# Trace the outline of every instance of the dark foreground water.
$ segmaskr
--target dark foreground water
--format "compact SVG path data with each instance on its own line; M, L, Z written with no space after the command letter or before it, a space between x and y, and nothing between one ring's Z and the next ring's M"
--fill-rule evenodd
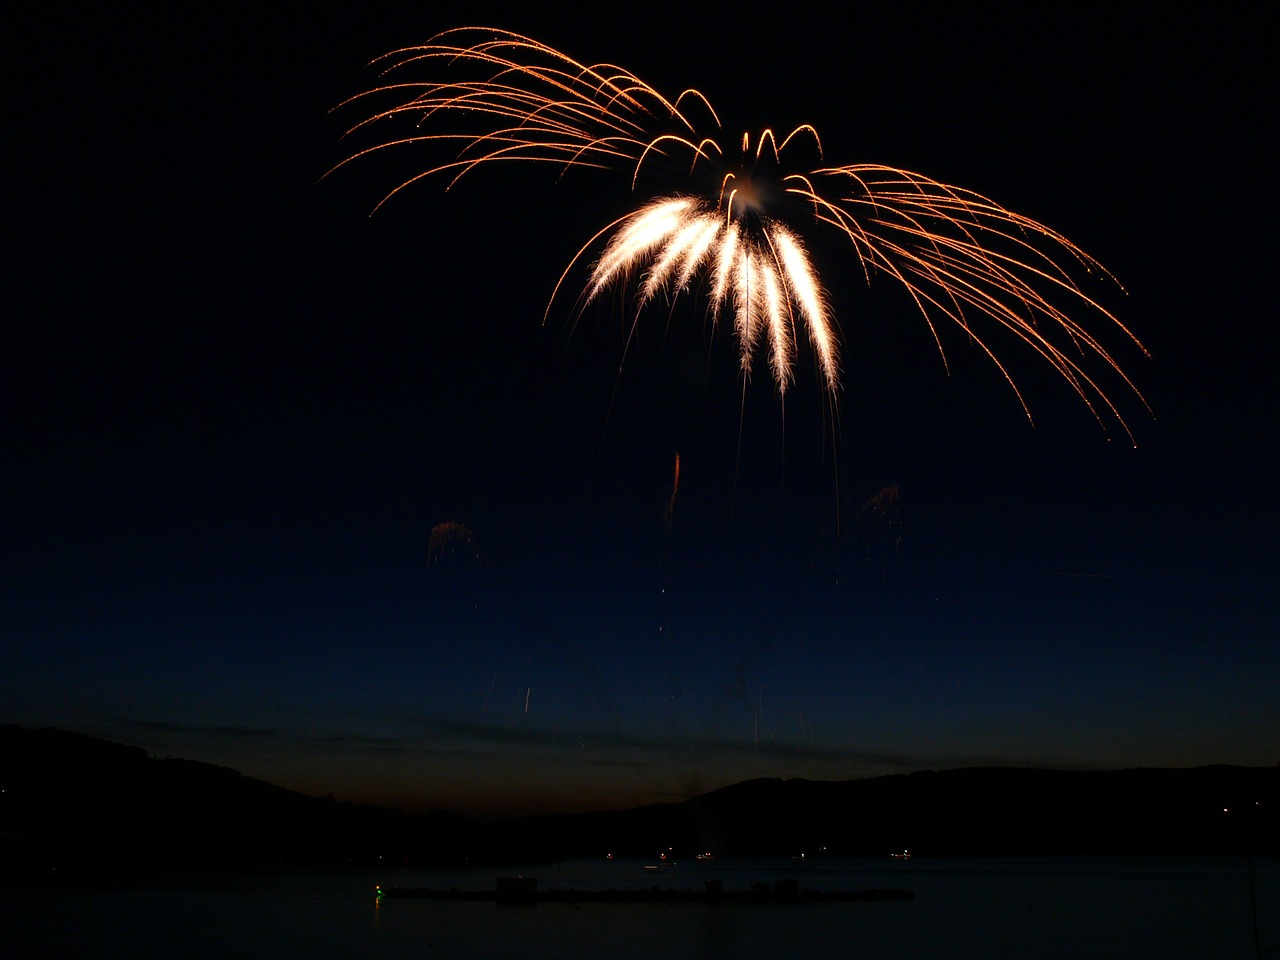
M582 861L499 872L538 877L542 888L703 887L706 879L720 878L726 891L793 877L808 889L908 888L917 894L912 901L756 905L541 904L510 907L489 902L390 900L375 904L374 884L493 889L496 871L313 873L71 887L40 885L7 893L0 907L0 956L9 960L114 957L159 958L457 958L539 960L543 958L886 958L1000 958L1246 960L1255 956L1249 873L1244 860L1081 859L916 860L905 861L688 861L647 874L636 861ZM1280 862L1264 861L1254 865L1259 935L1263 956L1280 957Z

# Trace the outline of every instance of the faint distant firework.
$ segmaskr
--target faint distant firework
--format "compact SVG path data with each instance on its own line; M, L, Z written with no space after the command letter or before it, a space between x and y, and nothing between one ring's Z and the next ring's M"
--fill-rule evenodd
M853 513L851 534L858 550L861 562L877 570L882 580L887 580L890 567L900 554L902 543L902 527L900 505L900 490L896 483L882 487L866 498Z
M455 521L445 521L434 526L430 534L427 551L428 569L435 569L445 566L455 565L462 560L465 566L483 568L488 564L470 529L465 524Z
M424 145L448 154L397 185L378 205L425 177L444 176L450 187L466 174L503 161L549 163L560 169L597 168L624 172L636 191L652 166L686 183L681 193L650 196L631 212L605 226L578 251L554 287L552 303L577 262L598 249L580 302L586 305L617 284L630 284L637 294L633 330L643 307L661 294L672 299L691 288L704 297L714 320L730 314L744 378L758 353L766 353L772 378L783 395L794 379L798 327L803 326L825 388L833 398L840 385L840 348L834 314L802 235L813 226L832 228L852 246L858 268L869 284L872 274L893 278L915 303L946 363L940 327L957 324L999 369L1030 419L1023 395L991 343L1003 330L1052 364L1103 426L1112 417L1133 439L1125 420L1099 376L1114 378L1142 400L1136 386L1077 314L1117 329L1146 353L1133 333L1078 285L1077 274L1111 274L1063 235L978 193L906 170L877 164L827 165L815 127L804 123L781 138L769 129L732 139L732 151L720 146L720 119L705 96L690 88L670 100L621 66L584 65L534 39L496 28L464 27L440 33L425 44L392 51L376 61L383 82L339 106L364 105L372 111L347 133L392 130L338 165L393 147ZM789 159L798 152L810 157L809 166L794 166Z

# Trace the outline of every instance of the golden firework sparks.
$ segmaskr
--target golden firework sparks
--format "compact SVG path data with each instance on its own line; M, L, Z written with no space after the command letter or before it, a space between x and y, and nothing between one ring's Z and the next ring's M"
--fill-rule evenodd
M505 161L626 171L634 189L646 164L676 162L689 183L705 177L715 188L656 197L605 227L577 252L553 289L552 303L573 267L602 242L582 298L587 304L616 283L634 282L638 310L660 295L674 298L701 280L714 318L731 311L744 376L758 350L767 349L772 377L781 393L793 380L798 326L803 325L826 388L833 396L840 385L838 334L832 310L795 221L798 208L807 223L832 227L852 245L864 276L888 275L904 288L927 323L945 363L941 324L957 324L999 369L1030 419L1030 410L992 343L1001 330L1014 336L1052 365L1103 425L1105 412L1129 432L1124 418L1092 368L1101 365L1141 399L1141 394L1098 338L1075 317L1080 313L1118 330L1145 353L1136 336L1073 279L1080 273L1114 277L1063 234L973 191L888 165L858 164L791 170L783 160L804 141L820 159L823 150L815 128L802 124L779 142L772 130L742 136L740 158L732 162L707 127L720 134L720 119L705 96L690 88L670 100L624 68L608 64L585 65L529 37L496 28L465 27L443 32L424 45L398 49L377 60L384 82L342 104L380 104L348 134L411 119L412 131L359 150L341 164L389 148L418 144L455 147L448 159L429 166L396 186L377 206L424 178L445 175L450 186L467 173ZM790 200L789 226L772 210ZM431 79L407 79L416 70Z

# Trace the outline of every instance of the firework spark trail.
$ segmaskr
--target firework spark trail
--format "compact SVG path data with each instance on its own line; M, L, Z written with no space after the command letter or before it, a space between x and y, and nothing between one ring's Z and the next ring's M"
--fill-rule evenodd
M779 141L770 129L741 139L741 160L735 163L699 123L720 130L720 119L705 96L690 88L670 100L620 66L585 65L529 37L499 29L466 27L443 32L424 45L395 50L376 60L384 82L340 105L381 103L347 133L354 136L399 120L417 122L411 132L360 149L337 166L392 147L455 145L455 154L396 185L377 206L424 178L445 174L450 186L477 168L504 161L554 164L562 174L574 168L626 170L637 190L642 169L658 161L679 161L690 186L678 195L657 197L605 227L577 252L551 292L553 303L570 271L608 233L580 300L584 307L616 283L635 283L637 313L658 296L676 297L704 275L711 315L732 312L744 378L750 375L753 353L767 347L772 378L782 394L793 381L797 326L802 323L826 389L833 398L840 385L838 336L833 315L801 235L769 213L774 197L754 179L761 167L777 167L775 191L807 212L807 221L831 227L851 244L865 279L884 274L901 284L927 323L945 365L947 359L940 327L955 323L996 364L1030 420L1030 410L1011 374L996 353L995 338L1008 333L1050 363L1104 426L1110 416L1133 438L1116 403L1089 367L1097 362L1146 405L1141 393L1096 336L1072 316L1083 310L1146 352L1134 334L1072 279L1077 272L1115 278L1067 237L974 191L891 166L855 163L788 173L782 159L794 141L804 140L821 156L823 146L814 127L804 123ZM425 70L430 80L404 80L410 70ZM982 317L995 324L989 330L973 325Z
M834 334L812 266L797 239L780 225L770 225L761 242L740 242L736 224L726 224L718 210L691 197L655 200L626 219L604 250L589 279L585 300L591 302L622 275L649 259L652 263L638 293L638 308L666 289L683 290L697 270L705 268L717 278L712 308L717 312L727 293L732 295L743 370L749 372L751 354L764 325L771 348L771 366L776 384L783 393L791 379L794 348L792 304L807 322L827 384L833 390L838 386L838 365Z
M674 509L679 487L680 475L680 457L678 451L674 458L673 474L671 495L664 513L664 526L666 533L670 534L674 518Z

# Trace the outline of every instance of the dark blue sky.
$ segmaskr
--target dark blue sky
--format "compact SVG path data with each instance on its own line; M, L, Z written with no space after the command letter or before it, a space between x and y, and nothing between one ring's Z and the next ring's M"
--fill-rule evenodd
M0 382L4 564L0 606L0 720L74 729L227 766L312 793L481 812L635 805L762 775L840 778L986 762L1087 768L1280 760L1276 472L1275 191L1263 145L1277 98L1260 25L1245 17L1081 15L1075 8L1009 15L867 10L835 22L808 15L763 20L635 7L631 22L469 5L465 21L418 5L319 5L310 16L102 12L33 30L17 55ZM619 377L626 313L591 309L574 325L572 295L543 310L563 267L592 233L636 203L625 176L524 168L481 171L448 193L430 180L369 219L396 163L356 164L318 182L346 150L332 106L371 83L368 59L468 21L525 31L585 61L616 61L669 94L694 85L718 107L728 130L815 124L831 161L890 163L976 189L1063 232L1113 270L1129 292L1095 291L1151 350L1151 360L1109 332L1106 342L1155 410L1116 390L1137 442L1099 426L1047 363L1014 345L1000 352L1037 419L1032 428L997 370L954 331L942 330L950 376L910 302L883 279L868 288L839 243L813 246L843 332L844 376L836 435L807 365L784 408L764 377L742 390L728 336L710 337L697 301L649 311ZM464 523L475 545L428 564L432 528ZM858 509L886 487L898 491L891 523ZM682 471L670 529L664 521L677 451Z

